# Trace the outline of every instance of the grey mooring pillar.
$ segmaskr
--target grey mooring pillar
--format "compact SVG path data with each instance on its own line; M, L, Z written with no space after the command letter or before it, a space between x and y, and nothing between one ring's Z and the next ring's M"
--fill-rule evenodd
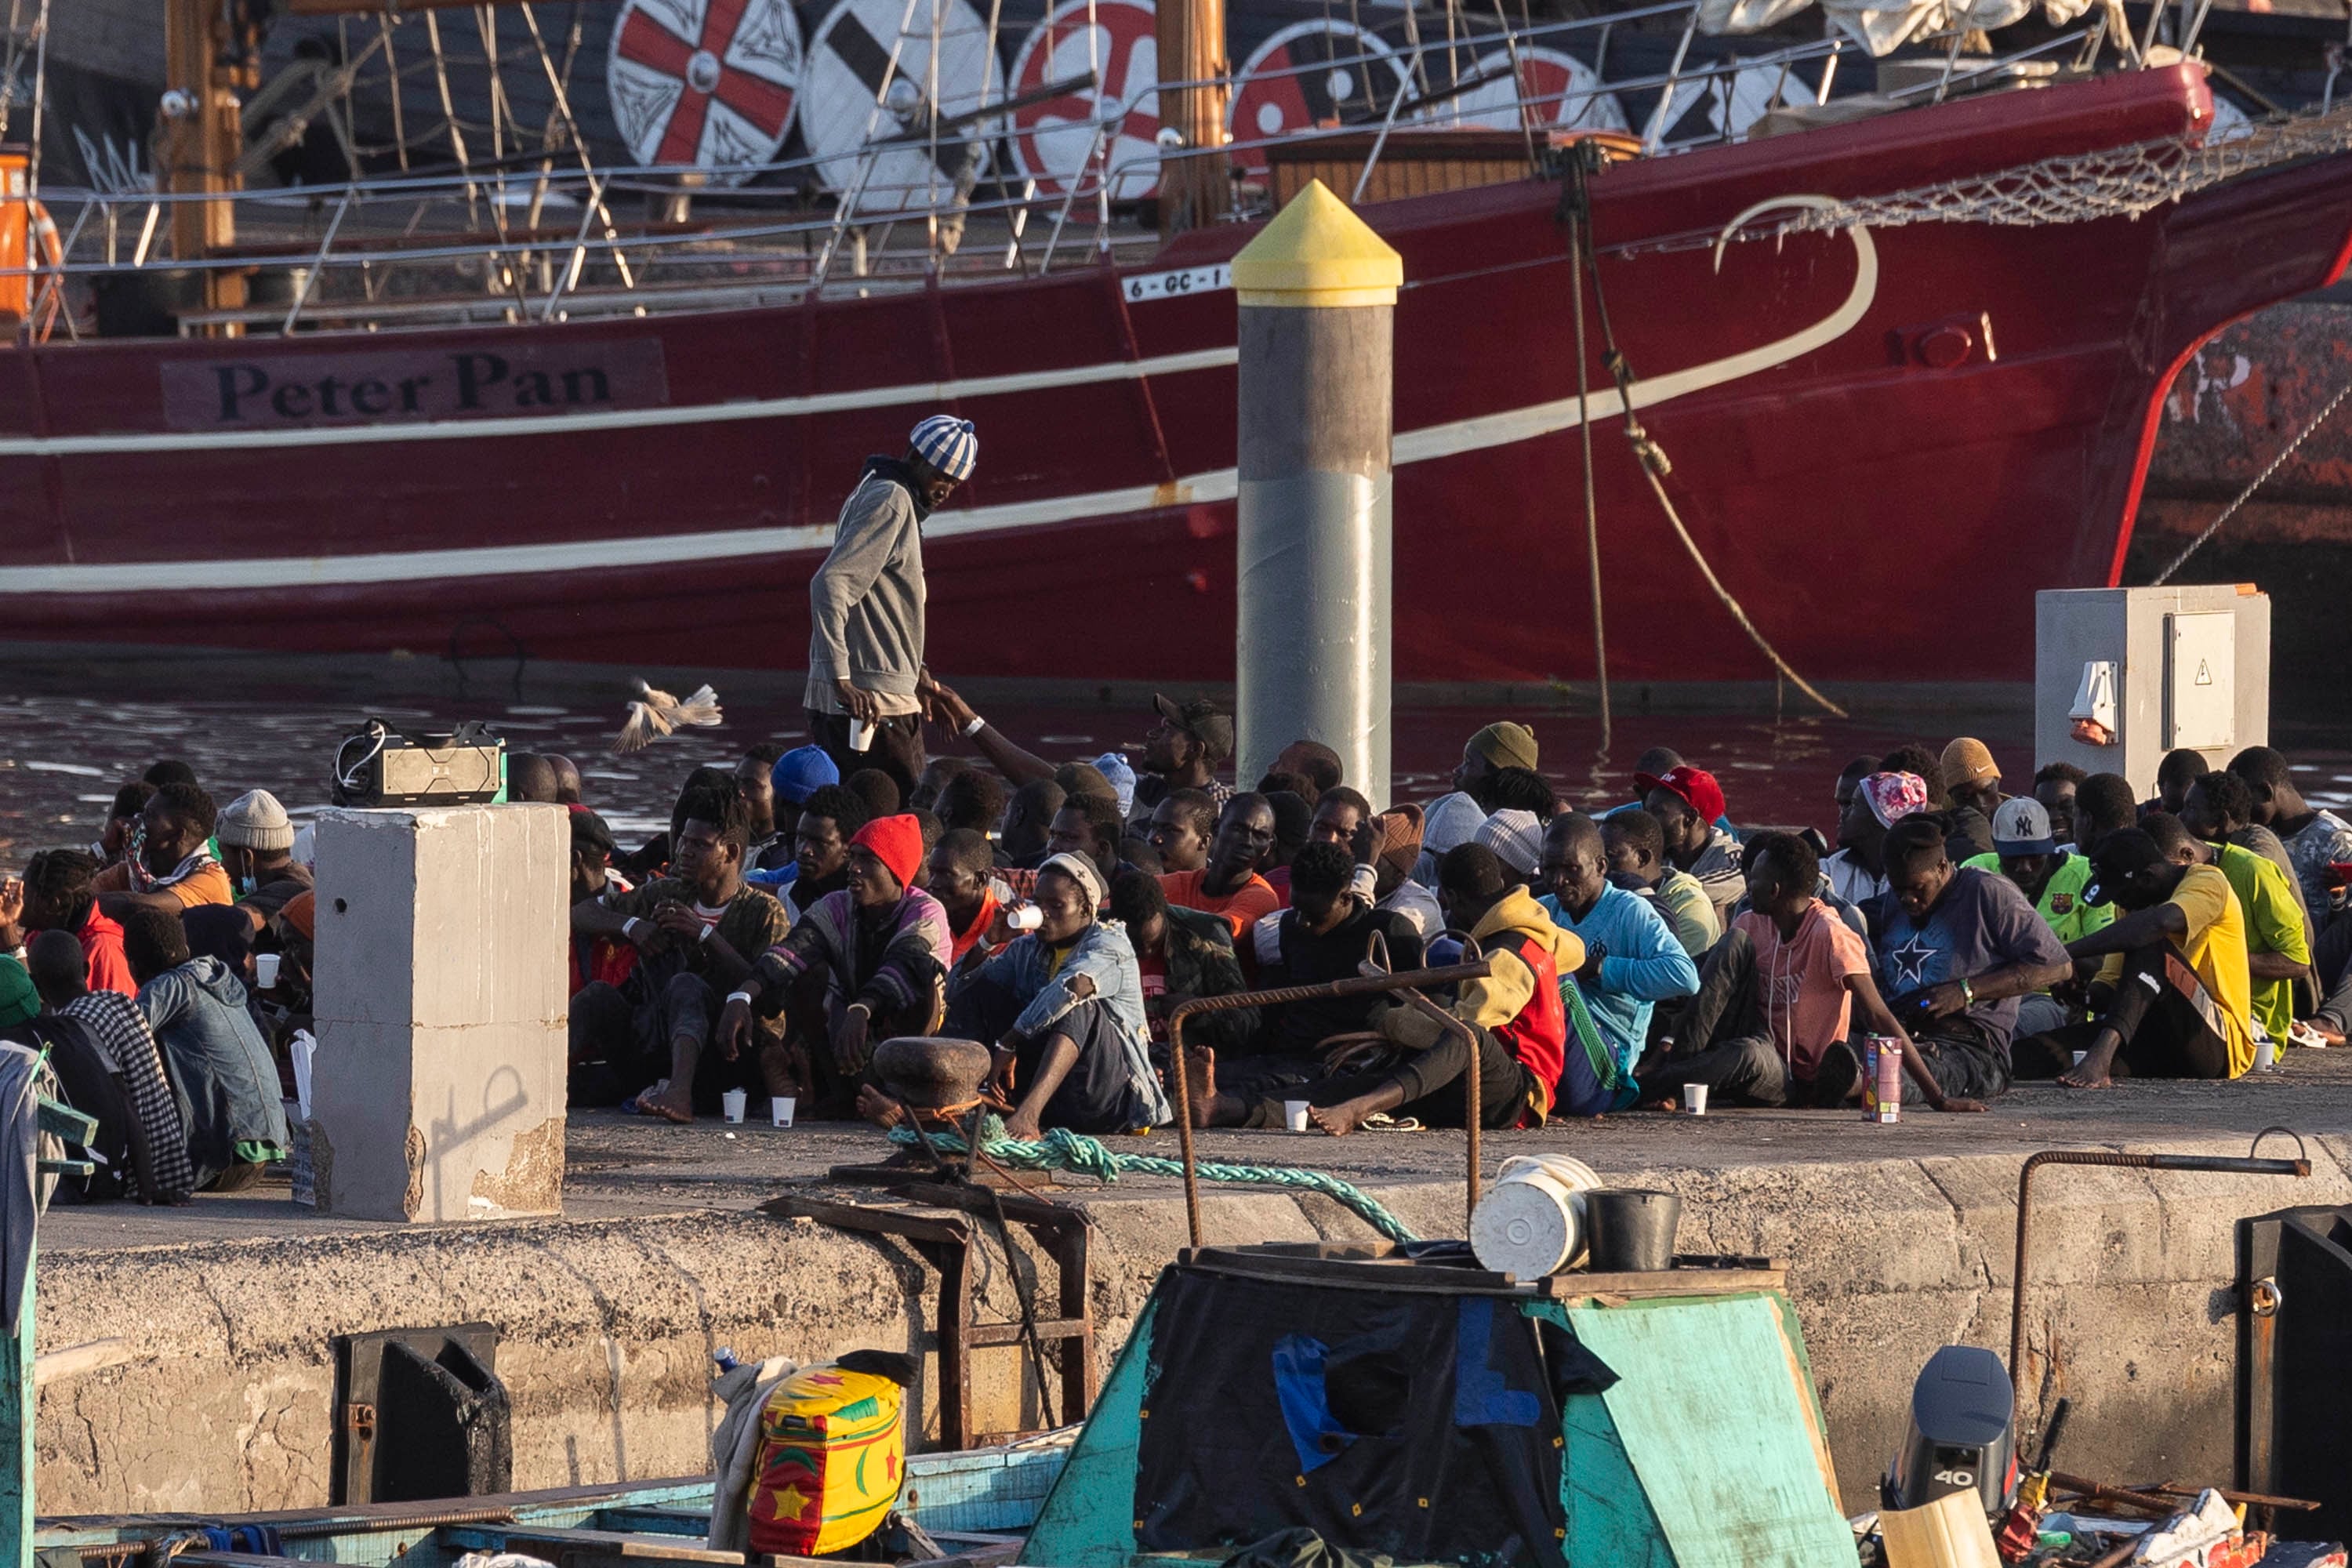
M1391 765L1392 310L1402 275L1402 258L1318 180L1309 184L1234 259L1232 269L1239 306L1237 677L1238 777L1247 784L1265 771L1284 746L1302 738L1321 742L1339 752L1347 780L1381 807L1389 801Z

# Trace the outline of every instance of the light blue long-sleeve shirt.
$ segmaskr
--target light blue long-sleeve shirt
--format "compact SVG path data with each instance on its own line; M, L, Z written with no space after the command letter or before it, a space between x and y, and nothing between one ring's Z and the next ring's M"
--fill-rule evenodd
M1611 885L1581 921L1570 917L1554 895L1538 900L1559 926L1576 934L1591 951L1603 951L1596 984L1562 974L1562 984L1578 984L1587 1008L1612 1056L1629 1074L1641 1058L1654 1005L1658 1001L1696 994L1699 984L1697 970L1666 922L1647 900Z

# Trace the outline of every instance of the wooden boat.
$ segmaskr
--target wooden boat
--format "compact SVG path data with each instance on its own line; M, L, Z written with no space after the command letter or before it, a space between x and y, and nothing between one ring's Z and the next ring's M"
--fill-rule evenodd
M170 1555L186 1568L266 1568L274 1563L330 1562L374 1568L444 1568L470 1552L515 1552L564 1568L654 1567L740 1568L746 1553L708 1550L713 1481L702 1476L479 1497L224 1516L201 1514L109 1515L39 1521L33 1550L46 1568L125 1563L155 1546L196 1534L207 1539ZM908 1457L898 1510L857 1560L916 1562L945 1555L977 1568L1012 1562L1070 1451L1078 1428L1071 1427L1004 1446ZM751 1555L767 1568L814 1560Z

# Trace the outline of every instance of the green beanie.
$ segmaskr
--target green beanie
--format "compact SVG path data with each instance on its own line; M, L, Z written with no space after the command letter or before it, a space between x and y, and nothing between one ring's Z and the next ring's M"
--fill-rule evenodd
M0 955L0 1027L10 1027L37 1016L40 1009L40 998L25 966L12 956Z

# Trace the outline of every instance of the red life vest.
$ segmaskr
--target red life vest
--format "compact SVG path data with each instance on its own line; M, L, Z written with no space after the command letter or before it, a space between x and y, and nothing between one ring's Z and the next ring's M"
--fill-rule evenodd
M1534 973L1535 992L1517 1016L1493 1031L1534 1079L1536 1100L1522 1113L1521 1125L1539 1125L1549 1109L1564 1068L1568 1022L1550 945L1516 929L1497 932L1485 943L1486 952L1509 951Z

